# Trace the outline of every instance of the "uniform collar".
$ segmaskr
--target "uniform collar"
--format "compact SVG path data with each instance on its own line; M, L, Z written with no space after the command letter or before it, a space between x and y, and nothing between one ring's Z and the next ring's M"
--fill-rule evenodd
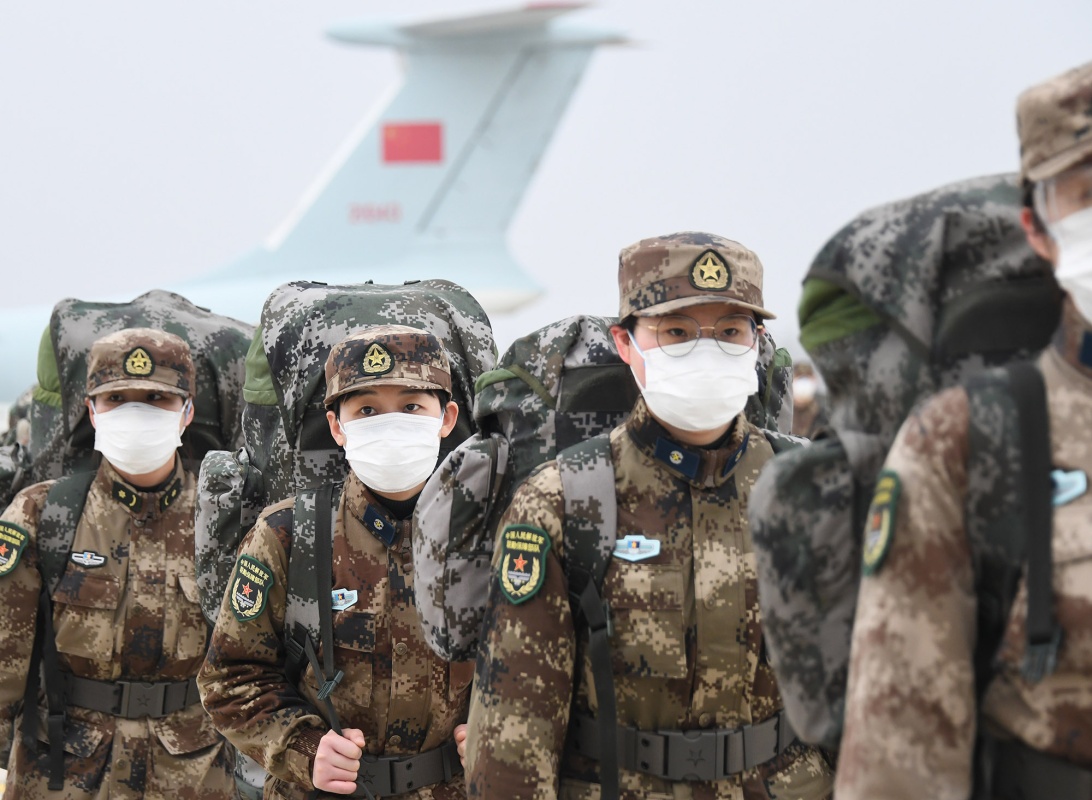
M103 459L99 469L96 481L112 500L126 509L132 517L155 516L163 513L173 505L183 494L184 482L184 472L180 458L176 454L174 467L170 476L157 491L150 491L134 486L120 475L107 460Z
M681 444L672 439L669 433L650 413L644 400L640 397L625 425L630 437L642 451L661 466L697 487L707 488L719 486L727 480L746 452L750 438L750 433L744 416L740 414L733 422L727 437L721 446L714 448L706 448Z
M389 548L399 541L402 527L390 512L383 507L379 499L360 480L351 470L345 484L344 494L349 512L360 521L369 533Z
M1052 346L1061 358L1085 377L1092 379L1092 325L1079 313L1071 300L1067 297L1063 303L1062 318L1054 337Z

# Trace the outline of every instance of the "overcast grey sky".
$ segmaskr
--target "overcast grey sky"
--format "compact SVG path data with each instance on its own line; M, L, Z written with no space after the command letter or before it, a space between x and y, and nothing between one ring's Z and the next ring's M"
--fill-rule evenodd
M867 207L967 176L1015 169L1018 160L1012 108L1019 90L1092 57L1092 4L1087 0L920 0L916 2L731 2L727 0L607 0L570 18L625 31L637 44L596 54L510 230L511 250L547 295L526 310L494 321L501 342L568 313L615 311L617 250L637 238L682 229L707 229L739 240L758 252L766 266L766 305L782 316L771 328L780 340L792 340L801 275L821 244L852 216ZM53 302L64 296L127 298L181 274L196 275L231 261L261 241L280 223L352 128L397 76L397 60L388 52L336 44L322 34L334 22L376 15L410 19L513 6L488 0L321 0L194 0L172 4L130 0L49 3L6 0L0 8L0 261L5 279L0 308Z

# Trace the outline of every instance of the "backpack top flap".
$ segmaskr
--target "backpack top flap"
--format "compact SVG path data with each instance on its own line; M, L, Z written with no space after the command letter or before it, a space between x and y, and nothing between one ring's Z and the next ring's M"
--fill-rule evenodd
M933 353L939 331L946 331L945 312L992 284L1028 280L1030 285L1051 287L1051 269L1028 247L1019 219L1021 197L1016 175L1008 174L967 180L866 211L848 224L823 247L811 266L804 282L819 280L830 282L855 298L924 353ZM979 322L996 327L1001 341L1008 341L1012 320L983 320ZM805 325L806 298L801 303L801 331Z
M510 444L512 469L507 480L508 494L538 465L553 459L560 450L615 427L629 412L637 398L637 388L630 371L617 354L609 330L615 319L596 316L574 316L552 323L515 341L504 354L497 369L483 375L478 379L475 417L483 431L502 433Z
M60 411L60 419L48 429L34 428L35 480L54 478L77 467L89 467L93 451L93 436L84 403L87 375L87 357L92 343L107 334L130 327L152 327L178 335L190 345L196 372L195 417L184 436L184 452L196 465L208 449L232 449L242 444L241 415L245 356L254 327L198 307L180 295L155 289L127 303L93 303L70 298L59 302L53 310L48 337L43 337L39 361L39 390L34 397Z
M424 280L393 286L371 284L333 286L300 280L277 287L265 302L261 317L263 345L288 442L297 442L309 405L321 405L325 390L325 361L332 346L363 326L393 323L429 330L443 342L452 366L453 400L461 406L460 420L466 421L451 434L458 442L472 431L470 410L473 404L475 378L495 364L496 350L488 317L477 301L463 288L444 280Z

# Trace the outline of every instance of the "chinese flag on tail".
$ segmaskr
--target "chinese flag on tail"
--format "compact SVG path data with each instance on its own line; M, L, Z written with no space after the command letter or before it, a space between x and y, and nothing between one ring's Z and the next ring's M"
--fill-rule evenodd
M442 125L438 123L388 123L383 126L382 139L382 163L440 163L442 159Z

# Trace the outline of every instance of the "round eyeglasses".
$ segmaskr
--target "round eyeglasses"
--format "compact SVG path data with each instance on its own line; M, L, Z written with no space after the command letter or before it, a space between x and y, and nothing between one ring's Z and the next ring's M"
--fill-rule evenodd
M721 350L729 355L741 356L749 352L756 344L758 327L754 319L748 315L739 314L724 316L711 326L701 326L693 318L683 315L670 315L662 317L655 323L643 323L655 332L657 344L668 355L674 357L684 356L692 351L702 336L702 331L711 331L708 337L715 341Z

